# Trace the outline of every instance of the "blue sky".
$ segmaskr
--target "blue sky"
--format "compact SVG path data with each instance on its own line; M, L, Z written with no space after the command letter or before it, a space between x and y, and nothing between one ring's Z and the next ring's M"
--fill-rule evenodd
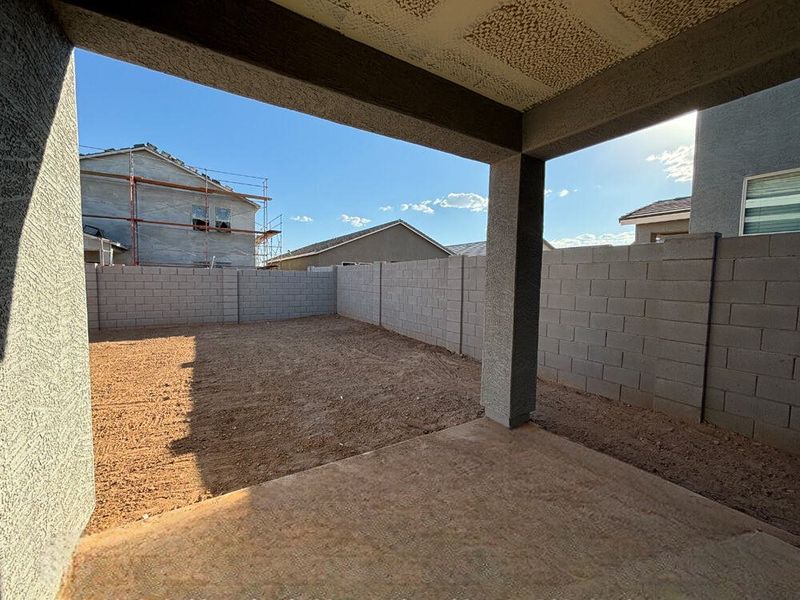
M445 245L485 239L489 167L483 164L240 97L80 50L76 51L79 137L81 145L106 148L149 142L194 166L269 177L271 216L283 212L283 249L287 250L401 217ZM630 243L633 227L620 227L618 216L655 200L690 194L695 114L689 114L671 121L546 163L545 237L560 246L600 243Z

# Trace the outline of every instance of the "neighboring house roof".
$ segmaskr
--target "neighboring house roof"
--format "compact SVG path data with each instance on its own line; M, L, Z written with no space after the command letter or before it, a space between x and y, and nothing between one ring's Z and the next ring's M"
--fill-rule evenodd
M468 243L453 245L447 247L451 252L457 255L474 256L486 256L486 241L477 241ZM547 251L555 249L550 243L543 239L543 250Z
M119 250L124 251L129 249L127 246L117 241L107 237L103 231L95 226L85 224L83 225L84 245L85 247L88 241L97 240L101 240L108 243Z
M271 260L270 262L279 262L284 260L300 258L319 254L334 248L397 226L405 227L451 256L453 252L423 233L402 220L396 220L379 225L305 246L290 252L285 253Z
M468 243L453 245L447 247L453 254L469 256L482 256L486 255L486 241L477 241Z
M670 199L657 201L635 210L620 217L619 222L624 225L631 224L638 224L662 222L689 218L691 206L691 197L681 197Z
M210 185L218 189L237 194L236 190L203 173L167 152L161 150L154 145L149 143L135 144L133 146L116 149L114 148L92 153L84 153L80 155L79 160L102 158L122 154L127 154L131 152L144 152L170 163L174 166ZM240 200L256 208L260 207L259 205L243 196L229 196Z

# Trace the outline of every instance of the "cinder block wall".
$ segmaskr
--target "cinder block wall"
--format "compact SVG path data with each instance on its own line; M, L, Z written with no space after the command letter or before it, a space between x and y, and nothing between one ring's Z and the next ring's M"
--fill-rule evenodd
M336 314L336 273L332 271L289 271L239 270L239 317L241 322L285 319L324 314Z
M714 287L706 405L706 420L755 438L767 444L796 450L800 449L800 337L798 309L800 305L800 233L779 235L725 238L719 241Z
M483 345L483 326L486 262L485 257L468 257L457 256L442 259L337 267L337 312L341 315L379 325L406 336L480 359Z
M715 234L698 234L668 239L665 243L614 247L571 248L544 253L540 302L539 377L615 400L664 412L688 421L704 420L800 454L800 234L719 239ZM481 359L482 348L486 262L484 257L456 257L441 260L386 264L352 267L339 267L339 314L379 324L396 332Z
M336 274L332 272L285 272L277 271L164 267L104 266L86 265L87 303L90 329L103 329L207 323L229 323L292 318L336 312Z
M705 234L669 239L665 244L647 244L619 247L591 247L557 250L544 254L540 316L539 376L609 398L662 411L689 420L701 419L715 236Z
M486 256L478 257L463 257L463 301L461 327L461 353L481 361L483 348L484 328L485 293L486 285Z
M223 269L215 269L160 267L139 267L119 265L101 267L87 264L87 290L97 290L87 294L91 326L105 329L197 323L223 322Z
M378 325L380 324L380 281L382 264L378 263L365 265L357 265L346 267L337 267L337 310L338 314L354 319Z
M460 281L461 267L460 258L386 263L382 264L381 283L381 324L388 329L424 342L459 351L458 328L461 299ZM458 279L449 287L449 268L457 273ZM448 322L454 323L455 335L448 336Z

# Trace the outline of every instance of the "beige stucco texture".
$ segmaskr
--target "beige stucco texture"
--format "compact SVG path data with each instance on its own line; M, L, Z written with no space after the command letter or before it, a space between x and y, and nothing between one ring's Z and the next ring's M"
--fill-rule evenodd
M524 110L565 90L621 61L672 37L739 4L743 0L710 0L702 2L687 0L305 0L275 0L278 4L395 57L420 67L513 108Z

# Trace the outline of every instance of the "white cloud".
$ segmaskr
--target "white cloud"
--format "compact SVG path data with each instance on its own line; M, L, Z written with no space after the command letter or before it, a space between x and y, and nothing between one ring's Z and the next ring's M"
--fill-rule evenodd
M558 196L561 198L566 197L570 192L571 191L567 189L563 189L559 192Z
M432 203L443 208L452 208L467 209L473 212L485 212L488 208L488 198L475 193L449 193L446 197L437 199Z
M424 213L425 214L433 214L434 212L433 208L430 206L433 201L428 200L418 203L404 203L400 205L400 210L403 211L411 210Z
M363 227L363 226L368 223L372 221L367 218L356 216L349 216L346 214L342 214L340 218L343 222L347 223L357 228Z
M544 192L544 195L547 196L551 194L553 190L549 188L546 188Z
M584 246L611 245L627 245L633 243L636 234L632 231L625 231L627 232L615 233L592 234L590 233L581 234L573 238L565 238L549 241L555 248L562 248Z
M648 161L659 161L668 177L678 182L688 182L692 181L693 175L694 143L687 145L681 145L671 150L666 150L659 154L652 154L645 159Z
M394 208L390 205L386 205L384 206L380 206L379 209L380 211L385 212L392 211L393 209Z
M299 216L294 216L290 218L293 221L304 223L309 223L313 221L313 220L314 219L309 216L303 215L297 215Z

